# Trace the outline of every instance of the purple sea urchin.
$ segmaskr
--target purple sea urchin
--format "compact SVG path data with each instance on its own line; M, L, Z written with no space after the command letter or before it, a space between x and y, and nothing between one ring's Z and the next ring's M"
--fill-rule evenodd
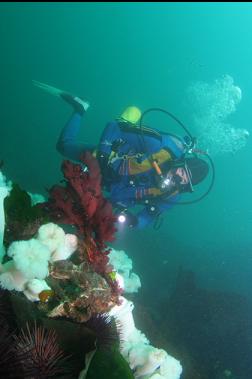
M14 346L14 342L12 333L9 333L9 328L5 321L0 317L0 377L2 378L9 379L13 378L20 379L24 378L22 369L21 362L15 351L13 347Z
M119 341L120 336L118 333L114 319L105 314L97 314L93 316L84 324L87 328L88 328L94 333L96 346L101 349L105 349L105 350L111 347L115 344L120 342Z
M61 378L70 378L69 369L65 363L68 358L64 354L64 353L58 345L56 332L53 330L47 330L42 327L35 324L32 330L27 322L26 326L26 330L22 329L20 335L15 337L16 346L15 347L18 356L25 354L25 359L21 358L22 364L25 374L25 378L29 379L34 378L38 379Z

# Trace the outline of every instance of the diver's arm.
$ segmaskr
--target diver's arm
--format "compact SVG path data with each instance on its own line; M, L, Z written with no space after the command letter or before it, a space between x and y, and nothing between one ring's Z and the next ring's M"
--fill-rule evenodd
M175 195L166 200L158 201L152 204L151 202L135 215L135 221L133 227L137 229L142 229L150 225L164 212L170 209L176 204L179 199L179 195Z
M156 218L159 215L165 211L173 207L175 203L179 200L180 194L175 194L166 199L157 199L156 196L160 195L160 191L156 188L146 188L138 186L131 186L125 185L122 181L117 183L111 186L110 195L109 199L115 208L119 205L125 209L129 209L133 207L138 204L143 204L144 201L148 201L144 207L139 212L135 214L131 214L130 219L132 223L131 227L134 227L138 229L141 229L152 223Z

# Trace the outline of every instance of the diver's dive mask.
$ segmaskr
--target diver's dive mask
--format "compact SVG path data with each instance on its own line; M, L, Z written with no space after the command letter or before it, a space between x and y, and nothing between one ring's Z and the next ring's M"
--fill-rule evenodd
M167 174L165 176L161 174L160 176L159 174L157 179L158 184L158 188L163 192L168 192L176 190L178 190L181 192L193 192L194 190L191 179L191 173L185 161L182 165L176 166L169 170ZM188 183L184 184L182 183L182 179L180 175L176 174L177 170L179 167L183 168L185 170L187 178L188 178Z

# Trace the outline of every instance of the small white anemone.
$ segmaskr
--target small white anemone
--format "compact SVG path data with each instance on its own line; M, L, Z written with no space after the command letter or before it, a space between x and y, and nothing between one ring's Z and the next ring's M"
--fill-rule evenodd
M45 280L33 279L26 283L25 290L23 291L26 297L31 301L39 301L39 296L38 296L42 291L51 289L47 284Z
M141 283L140 279L138 275L134 273L131 273L129 277L124 278L125 283L125 287L124 289L125 293L133 293L138 292L138 289L141 288Z
M125 276L129 276L130 271L132 270L132 261L123 250L119 250L111 249L109 256L110 265L111 263L116 271L117 271L125 277Z
M153 375L149 376L148 375L148 379L167 379L163 376L162 376L158 373L154 373Z
M161 364L159 370L158 370L160 374L164 377L168 379L179 379L181 375L183 370L181 365L179 361L173 357L167 354L166 358L165 359Z
M55 251L58 247L64 243L65 235L65 233L63 229L56 224L52 223L48 223L43 225L38 229L38 233L37 240L38 240L42 243L47 246L51 253Z
M0 285L1 287L10 291L14 290L19 291L23 291L25 287L25 283L27 282L27 278L18 270L16 268L13 260L2 265L2 272L0 275Z
M58 247L52 254L51 258L51 262L53 262L59 260L65 260L69 258L76 250L78 246L78 237L73 234L65 234L64 239L64 243L59 246Z
M134 273L129 273L132 269L132 261L123 250L118 250L112 249L109 255L109 262L113 267L117 273L123 277L124 283L123 290L124 288L124 293L131 293L138 292L138 290L141 286L141 282L139 277L138 275Z
M39 279L44 279L48 274L48 263L51 255L49 249L42 243L35 239L31 239L27 241L16 241L12 243L9 247L7 252L8 256L12 257L16 268L18 270L28 279L38 278Z
M139 350L141 351L137 352L138 348L137 349L133 349L130 353L130 355L140 354L140 358L138 355L138 362L134 360L134 363L133 368L136 368L135 375L136 378L140 377L144 375L150 375L154 373L155 371L161 364L165 359L167 355L167 354L164 350L155 348L149 345L142 345Z

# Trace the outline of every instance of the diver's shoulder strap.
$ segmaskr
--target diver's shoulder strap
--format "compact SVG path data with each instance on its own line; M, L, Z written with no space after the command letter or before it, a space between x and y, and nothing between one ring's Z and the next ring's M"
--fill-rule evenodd
M152 137L156 138L161 141L162 139L162 138L161 134L157 131L151 128L144 126L141 127L141 128L126 122L119 122L118 124L121 130L121 131L126 132L138 134L142 134L142 133L147 136L147 135Z

